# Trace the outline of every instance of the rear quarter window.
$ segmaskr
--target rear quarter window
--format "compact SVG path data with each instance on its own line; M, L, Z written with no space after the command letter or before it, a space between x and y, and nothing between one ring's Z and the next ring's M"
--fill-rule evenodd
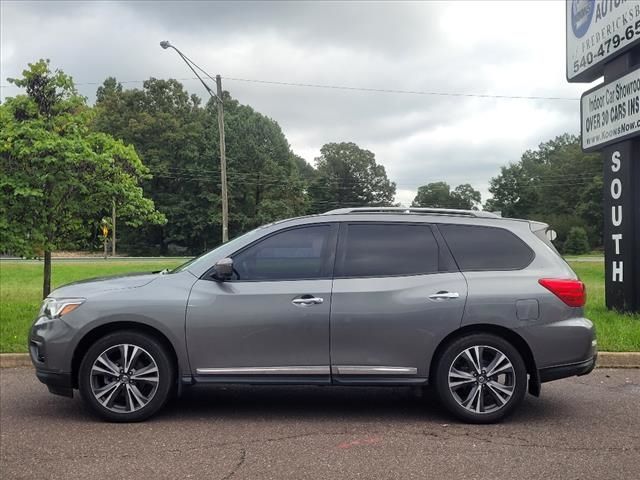
M451 251L461 271L475 271L516 270L523 269L531 263L534 257L534 253L530 247L513 233L503 228L468 225L445 225L438 225L438 227Z

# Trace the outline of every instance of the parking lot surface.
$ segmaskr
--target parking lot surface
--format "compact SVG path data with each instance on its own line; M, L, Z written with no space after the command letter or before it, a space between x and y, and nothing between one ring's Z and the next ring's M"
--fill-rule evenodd
M36 380L32 368L0 369L0 473L3 479L23 478L142 479L152 478L263 479L322 479L345 478L380 479L514 479L639 479L640 465L640 370L597 370L590 375L544 384L541 399L528 396L518 412L501 424L484 426L465 425L451 419L429 396L421 397L411 389L327 387L200 387L187 389L183 397L169 405L159 416L140 424L108 424L95 419L84 409L79 398L69 399L52 395Z

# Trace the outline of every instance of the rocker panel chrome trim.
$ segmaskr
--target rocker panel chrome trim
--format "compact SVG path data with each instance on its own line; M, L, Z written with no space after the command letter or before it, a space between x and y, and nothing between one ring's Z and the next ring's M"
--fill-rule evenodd
M195 370L198 375L330 375L330 368L327 366L288 366L286 367L243 367L221 368L199 368Z
M417 368L413 367L403 367L381 366L332 366L332 373L335 375L417 375Z

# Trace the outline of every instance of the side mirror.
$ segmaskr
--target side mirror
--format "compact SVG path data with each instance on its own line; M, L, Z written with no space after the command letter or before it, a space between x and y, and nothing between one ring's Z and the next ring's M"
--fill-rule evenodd
M214 270L213 277L218 280L223 281L230 280L233 274L233 260L228 257L220 260L214 265Z

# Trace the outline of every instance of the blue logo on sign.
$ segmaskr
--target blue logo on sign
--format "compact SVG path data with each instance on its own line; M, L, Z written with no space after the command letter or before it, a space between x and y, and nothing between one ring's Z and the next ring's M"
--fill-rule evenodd
M579 38L583 37L586 33L591 23L595 8L595 0L572 0L571 11L571 23L573 32L576 37Z

